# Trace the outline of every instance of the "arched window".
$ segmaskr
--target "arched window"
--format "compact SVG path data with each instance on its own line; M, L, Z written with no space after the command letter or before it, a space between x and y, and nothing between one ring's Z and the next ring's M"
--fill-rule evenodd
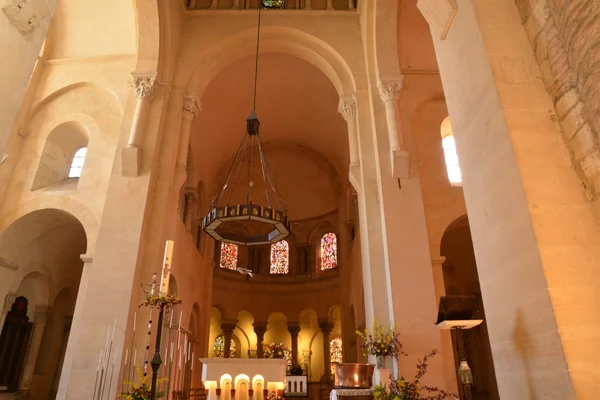
M220 334L215 340L213 347L213 358L224 358L225 354L224 349L224 336ZM235 341L231 339L230 350L230 358L235 358L236 354L237 347Z
M341 363L342 361L342 341L341 337L338 336L331 339L330 344L330 361L333 365L333 363ZM332 368L332 373L334 373L334 367L332 364L331 368Z
M462 175L460 170L454 137L449 116L442 123L441 128L442 144L448 176L451 185L458 186L462 184Z
M68 178L78 178L81 176L82 170L87 153L87 148L83 147L76 151L72 159L69 171Z
M226 269L235 270L237 269L238 251L238 245L229 243L221 242L220 263L220 267Z
M287 241L281 239L281 241L271 245L271 255L270 274L287 274L289 271L289 245Z
M337 236L333 233L327 233L321 238L320 249L320 256L321 270L325 270L332 269L337 267Z

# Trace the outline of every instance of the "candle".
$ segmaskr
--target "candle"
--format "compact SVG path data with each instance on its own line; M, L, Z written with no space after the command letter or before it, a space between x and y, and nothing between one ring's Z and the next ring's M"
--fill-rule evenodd
M103 354L103 350L101 350L98 362L97 371L101 370L100 369L101 362Z
M178 365L179 363L179 369L181 369L181 365L182 353L182 349L180 348L179 360Z
M168 293L168 287L170 278L171 264L174 242L171 240L167 240L166 243L162 271L159 291L162 293Z
M186 357L187 341L187 336L186 334L184 338L184 342L183 353L184 357Z
M188 353L187 351L188 357L188 361L190 360L191 354L191 342L188 342Z
M178 332L177 348L179 351L180 347L180 341L181 331Z
M115 365L118 352L119 348L118 344L115 352L115 355L113 361L113 366Z
M136 322L137 312L134 312L133 330L135 333Z
M137 356L137 350L135 350L134 353L133 365L134 367L136 366Z
M156 280L156 273L153 273L152 284L151 289L151 293L153 296L155 292Z
M116 325L116 319L115 319L113 327L113 331L111 341L114 340Z
M171 341L170 357L170 362L172 362L173 358L174 343L172 342Z
M173 314L174 314L172 310L171 309L170 321L169 325L169 329L173 328L172 327L173 318Z
M180 312L180 316L179 321L178 328L179 332L181 330L182 316L182 309Z
M110 336L110 326L108 326L107 334L107 338L105 348L108 349L108 345Z
M192 352L191 361L191 365L190 370L193 370L194 356L194 352Z
M128 349L126 349L126 353L124 365L125 366L127 365L128 357Z

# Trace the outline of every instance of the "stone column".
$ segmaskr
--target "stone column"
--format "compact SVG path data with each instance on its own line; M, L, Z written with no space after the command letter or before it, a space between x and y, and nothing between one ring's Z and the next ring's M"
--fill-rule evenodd
M256 349L257 358L263 358L263 347L264 335L267 329L267 323L265 322L254 322L253 326L255 334L256 334L257 338L257 351Z
M596 219L581 183L573 157L578 149L566 145L562 133L581 141L590 153L595 145L575 133L586 123L581 108L573 108L577 122L561 133L553 107L553 100L558 100L557 107L570 100L550 97L541 77L548 73L568 74L569 62L587 68L593 64L577 54L592 43L585 36L586 28L598 30L597 6L594 10L578 0L559 3L503 0L490 2L458 0L456 17L452 20L437 20L438 15L425 15L434 34L441 21L443 26L452 24L444 41L434 36L434 44L463 176L463 186L500 398L515 399L551 396L565 400L595 398L600 390L600 370L596 367L600 353L600 298L597 293L600 276L597 260L600 240ZM551 53L539 69L526 31L535 32L536 18L549 18L543 28L569 25L573 35L548 32L536 35L535 53ZM562 81L555 75L551 81L552 87L567 91L577 86L577 82L597 82L595 75L579 75ZM524 7L535 5L535 10L524 25L515 2ZM576 51L560 52L563 43L577 47ZM594 23L580 25L586 18L595 19ZM551 11L543 9L545 3L553 4ZM598 52L586 51L592 59ZM597 93L590 87L586 87L586 93ZM421 1L432 5L440 2ZM558 62L556 67L545 63Z
M19 387L20 393L26 398L31 385L31 382L41 345L46 325L51 311L45 306L36 306L35 317L33 330L24 365Z
M347 99L340 98L338 109L339 112L346 121L348 128L348 138L350 158L350 167L357 166L359 163L359 157L357 137L356 126L356 101L352 98L345 98Z
M18 295L14 293L8 293L5 298L4 304L3 306L2 313L0 316L0 332L2 330L6 316L11 309Z
M138 177L141 171L142 149L144 144L145 132L148 114L151 104L155 97L156 91L156 77L153 75L140 74L134 73L133 89L137 100L128 142L122 153L122 175L125 177Z
M447 258L444 257L433 257L431 260L433 272L436 299L439 307L439 298L445 295L445 287L443 271L443 264Z
M195 94L186 94L183 98L183 105L182 122L178 145L176 165L175 169L174 188L180 188L186 180L186 168L189 146L190 135L193 122L196 119L200 109L198 98Z
M404 143L402 131L400 126L398 114L397 101L401 93L404 76L400 75L397 79L379 81L378 88L380 97L384 104L387 124L388 137L390 149L390 154L392 165L392 173L394 178L409 178L409 160L407 151Z
M333 0L327 0L327 9L333 9Z
M231 352L231 347L232 335L237 323L236 321L223 321L221 327L223 332L224 340L224 358L228 359L232 357Z
M211 4L210 9L217 9L218 7L218 0L211 0Z
M289 332L291 336L292 352L292 366L298 365L298 338L301 328L299 322L288 322L287 327Z
M308 10L312 9L312 0L305 0L305 9Z
M330 344L330 334L333 329L333 325L327 317L323 319L318 319L319 327L322 333L323 339L323 346L324 368L324 374L321 380L328 381L331 377L331 367Z

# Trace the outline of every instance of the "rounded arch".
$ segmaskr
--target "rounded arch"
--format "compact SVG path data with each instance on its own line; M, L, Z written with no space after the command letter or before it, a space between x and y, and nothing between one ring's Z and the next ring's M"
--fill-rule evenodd
M29 304L28 309L28 315L32 321L37 306L44 306L49 307L51 304L51 295L50 291L51 287L50 279L49 275L38 271L34 271L27 274L21 279L15 281L13 288L17 296L22 296L27 298Z
M261 53L274 52L287 54L302 59L313 65L325 74L331 82L340 96L353 94L356 90L356 85L351 71L348 65L341 55L328 44L312 35L292 28L277 26L263 26L261 30ZM211 80L223 69L236 61L255 53L256 30L251 28L224 38L208 48L195 62L184 85L191 91L198 91L200 98Z
M88 254L92 253L95 246L98 227L98 222L94 214L84 205L80 202L72 198L65 198L61 196L46 196L32 199L28 201L21 203L11 211L0 218L0 238L16 222L30 214L47 210L61 212L69 215L77 221L84 229L87 243L86 250Z

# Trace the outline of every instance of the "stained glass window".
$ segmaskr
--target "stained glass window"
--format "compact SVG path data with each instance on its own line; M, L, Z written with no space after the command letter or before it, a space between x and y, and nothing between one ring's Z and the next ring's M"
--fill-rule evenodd
M74 154L69 171L68 178L77 178L81 177L82 170L87 153L87 147L81 148Z
M333 233L327 233L322 237L321 242L320 248L321 270L325 270L332 269L337 267L337 236Z
M271 245L271 255L270 274L287 274L289 271L289 246L287 241L283 240L279 242Z
M221 243L220 263L220 267L223 268L233 270L237 270L238 249L238 245L229 243Z
M330 344L330 360L332 364L335 363L341 363L342 361L342 341L341 337L338 336L331 339ZM332 375L334 372L334 365L331 366L332 370Z
M224 358L225 355L224 350L224 337L225 336L221 335L216 338L214 343L213 346L213 358ZM236 354L236 351L237 347L235 341L231 340L230 349L230 358L235 358Z

